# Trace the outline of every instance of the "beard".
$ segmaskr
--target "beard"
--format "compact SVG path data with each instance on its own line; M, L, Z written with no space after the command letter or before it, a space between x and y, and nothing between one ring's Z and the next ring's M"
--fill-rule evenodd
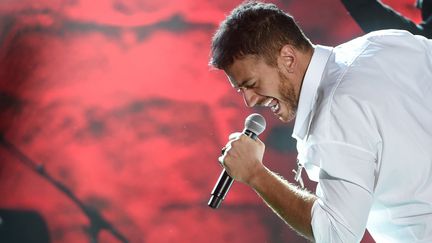
M292 120L293 120L296 115L298 104L298 100L299 96L293 84L289 80L287 76L279 70L278 69L279 79L280 77L279 91L282 97L281 97L283 102L286 107L287 111L287 115L279 118L284 122L288 122Z

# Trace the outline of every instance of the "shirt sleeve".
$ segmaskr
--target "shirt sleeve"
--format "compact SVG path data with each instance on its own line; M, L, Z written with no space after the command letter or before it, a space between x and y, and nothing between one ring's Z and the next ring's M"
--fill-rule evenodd
M359 186L350 182L335 179L323 172L322 173L317 189L318 200L314 204L312 210L312 227L315 240L317 243L324 242L331 243L342 242L360 242L364 234L367 220L372 200L372 196L370 192Z
M328 243L339 242L360 242L364 234L368 217L372 202L372 196L374 185L375 158L371 153L355 146L336 142L328 142L320 144L315 144L308 149L305 160L310 162L305 164L305 168L310 171L316 167L318 184L316 194L318 198L314 204L312 210L312 227L315 240L317 243L324 242ZM340 162L344 159L344 163Z
M319 243L350 242L359 242L362 238L365 231L369 213L372 206L376 182L379 173L381 140L377 121L371 109L369 100L363 94L368 92L365 87L355 80L346 78L342 80L335 90L331 99L321 102L322 106L317 107L315 115L311 123L309 133L299 148L298 160L304 166L310 179L318 182L316 194L317 199L313 206L311 214L312 218L311 224L315 240Z

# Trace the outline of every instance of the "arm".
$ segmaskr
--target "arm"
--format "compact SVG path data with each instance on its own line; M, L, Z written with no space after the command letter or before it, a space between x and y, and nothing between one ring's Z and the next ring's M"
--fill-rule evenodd
M431 14L428 18L421 23L419 24L419 28L423 29L421 30L423 31L419 34L425 36L427 38L431 39L432 37L432 16Z
M372 195L368 187L356 173L367 174L371 171L369 164L362 164L352 167L353 171L349 172L349 167L343 168L329 167L331 175L323 170L319 177L319 184L316 196L289 183L265 167L262 163L264 145L260 140L255 141L240 134L233 134L228 142L226 152L220 159L228 172L235 180L245 183L255 190L260 197L265 201L270 208L292 228L307 239L318 242L359 242L364 234L369 211L372 203ZM328 150L334 150L338 152L345 151L355 158L362 158L364 152L353 148L334 146ZM343 159L335 157L336 160Z
M311 224L312 218L311 213L313 205L317 197L306 191L299 188L283 179L279 176L265 167L259 170L254 178L249 184L266 203L275 213L291 227L300 234L306 238L312 241L314 240Z
M362 29L365 32L369 32L377 30L386 29L401 29L409 31L414 34L425 35L428 31L425 32L423 27L418 25L412 21L406 18L386 5L382 4L380 1L374 0L341 0L345 7Z
M226 152L219 159L229 174L236 180L244 183L254 189L273 211L295 230L309 240L313 240L313 236L311 224L311 210L316 197L307 191L299 189L298 187L284 180L279 176L265 167L262 163L264 151L264 144L259 140L253 140L239 133L235 133L230 136L230 140L226 147Z

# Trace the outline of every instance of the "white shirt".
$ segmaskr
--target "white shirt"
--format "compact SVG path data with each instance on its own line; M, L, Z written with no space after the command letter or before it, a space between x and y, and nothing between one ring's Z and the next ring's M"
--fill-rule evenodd
M310 179L318 182L316 193L318 197L312 208L312 228L316 242L341 242L345 243L358 242L362 239L366 227L377 242L432 242L432 41L420 36L415 36L405 31L387 30L372 33L333 48L315 46L315 50L303 82L293 134L297 140L298 160L305 168Z

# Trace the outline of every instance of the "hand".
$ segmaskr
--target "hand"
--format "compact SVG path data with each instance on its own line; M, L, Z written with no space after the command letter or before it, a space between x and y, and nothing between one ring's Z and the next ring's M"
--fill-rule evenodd
M225 168L228 174L234 179L238 181L242 182L246 184L250 184L254 176L259 170L264 168L262 162L265 149L265 145L262 141L258 139L254 140L241 133L234 133L229 136L229 141L225 147L225 153L219 157L219 161Z

